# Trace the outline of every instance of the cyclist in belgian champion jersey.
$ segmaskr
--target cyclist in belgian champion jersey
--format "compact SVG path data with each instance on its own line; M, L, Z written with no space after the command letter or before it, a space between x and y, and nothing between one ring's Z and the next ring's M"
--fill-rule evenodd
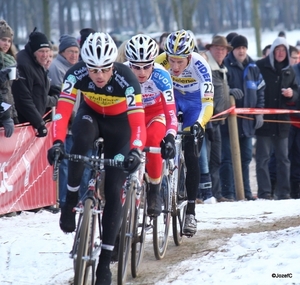
M82 60L69 69L65 75L62 89L58 103L53 128L53 135L54 145L48 152L48 161L53 164L56 150L63 155L65 138L68 122L71 115L78 91L82 93L84 100L79 108L72 127L74 143L70 153L85 155L93 146L94 140L103 136L105 144L104 153L105 158L113 158L124 159L125 166L128 173L134 172L140 166L140 152L143 148L146 140L145 117L142 101L141 88L135 76L127 66L115 62L117 55L117 48L112 38L107 33L95 33L89 35L84 44L81 51ZM107 166L105 176L105 196L106 202L102 220L103 232L102 248L96 272L96 285L111 284L111 272L109 267L116 238L119 230L122 217L122 209L120 192L127 174L122 170ZM84 169L84 165L76 162L69 162L68 171L68 179L66 203L61 209L60 226L63 232L73 232L75 228L75 213L72 208L78 203L78 192L81 179Z
M208 64L204 58L194 51L195 45L192 34L184 30L180 30L172 33L167 37L165 44L165 52L159 55L155 61L161 64L170 72L173 82L174 92L177 112L181 111L183 115L183 128L189 130L198 137L199 141L198 148L201 149L205 126L210 119L213 113L213 94L214 90L212 80L211 70ZM184 155L187 168L186 183L188 202L183 230L183 233L191 236L195 234L197 229L197 223L195 217L195 203L200 177L198 156L197 158L194 153L194 136L184 136Z
M162 66L153 62L158 53L159 49L155 40L148 36L143 34L139 34L132 37L127 43L125 49L125 55L128 61L124 63L128 65L136 76L141 86L142 97L145 110L145 114L147 133L146 146L161 147L161 155L155 154L147 153L147 162L146 167L150 182L150 190L147 195L148 211L148 215L152 216L156 216L160 214L162 209L162 199L159 192L161 179L162 165L162 158L174 158L175 154L175 138L177 130L177 122L175 100L174 102L173 84L170 75Z

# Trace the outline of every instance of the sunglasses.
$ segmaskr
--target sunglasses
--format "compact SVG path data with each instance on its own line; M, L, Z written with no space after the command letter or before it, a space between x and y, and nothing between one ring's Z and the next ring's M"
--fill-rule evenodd
M150 69L153 65L153 63L151 63L144 65L140 66L142 65L138 65L131 63L130 62L130 67L136 70L146 70Z
M106 67L98 68L94 67L90 67L87 65L86 65L88 69L88 71L95 74L100 72L105 73L109 72L111 70L112 66L112 63L110 66Z

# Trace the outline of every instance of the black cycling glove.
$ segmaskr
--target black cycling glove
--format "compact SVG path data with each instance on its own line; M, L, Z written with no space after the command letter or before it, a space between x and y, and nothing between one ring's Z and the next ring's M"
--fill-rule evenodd
M65 154L65 151L64 144L62 141L58 140L56 141L55 141L52 147L48 150L47 157L48 161L50 165L53 165L56 160L59 161L63 159Z
M124 161L124 164L125 172L130 173L132 173L136 171L140 165L141 161L141 152L139 149L135 148L133 149L131 149L128 154Z
M204 130L201 125L200 125L198 121L197 121L191 126L190 130L191 134L196 136L198 138L203 138L204 134Z
M175 139L173 135L171 134L169 134L161 141L160 145L161 149L161 155L163 159L171 159L175 157L176 150L175 143Z

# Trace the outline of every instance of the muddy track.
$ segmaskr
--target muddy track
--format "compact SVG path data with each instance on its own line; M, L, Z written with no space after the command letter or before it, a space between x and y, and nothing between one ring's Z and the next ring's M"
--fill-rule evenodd
M150 237L148 237L145 249L145 253L141 267L140 274L137 278L133 279L129 273L126 284L151 285L165 278L172 266L193 256L194 255L203 256L213 251L217 252L221 246L225 244L234 234L249 233L255 233L267 231L275 231L291 227L295 227L300 225L300 216L292 217L283 218L279 220L270 222L265 221L262 223L255 223L251 224L247 223L247 226L243 227L228 228L222 229L204 230L198 231L194 237L190 238L184 238L183 242L179 247L175 246L172 237L170 237L168 248L165 257L161 261L156 260L154 254ZM113 280L113 284L117 284L116 277L117 264L112 266Z

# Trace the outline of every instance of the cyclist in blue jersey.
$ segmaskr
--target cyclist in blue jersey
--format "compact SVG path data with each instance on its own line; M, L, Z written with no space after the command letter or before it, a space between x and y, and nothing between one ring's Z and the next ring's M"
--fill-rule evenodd
M208 64L204 58L194 51L195 45L192 34L184 30L180 30L170 34L167 38L165 45L165 52L159 55L155 61L165 67L170 73L172 78L177 112L181 111L183 116L183 128L191 131L198 139L198 148L201 149L205 126L210 119L213 113L213 100L214 88L212 82L211 70ZM194 149L194 136L184 136L184 154L187 168L186 183L188 202L186 213L186 217L183 228L183 233L192 237L196 232L197 228L197 223L195 217L195 203L200 177L199 165L198 158L195 154Z

